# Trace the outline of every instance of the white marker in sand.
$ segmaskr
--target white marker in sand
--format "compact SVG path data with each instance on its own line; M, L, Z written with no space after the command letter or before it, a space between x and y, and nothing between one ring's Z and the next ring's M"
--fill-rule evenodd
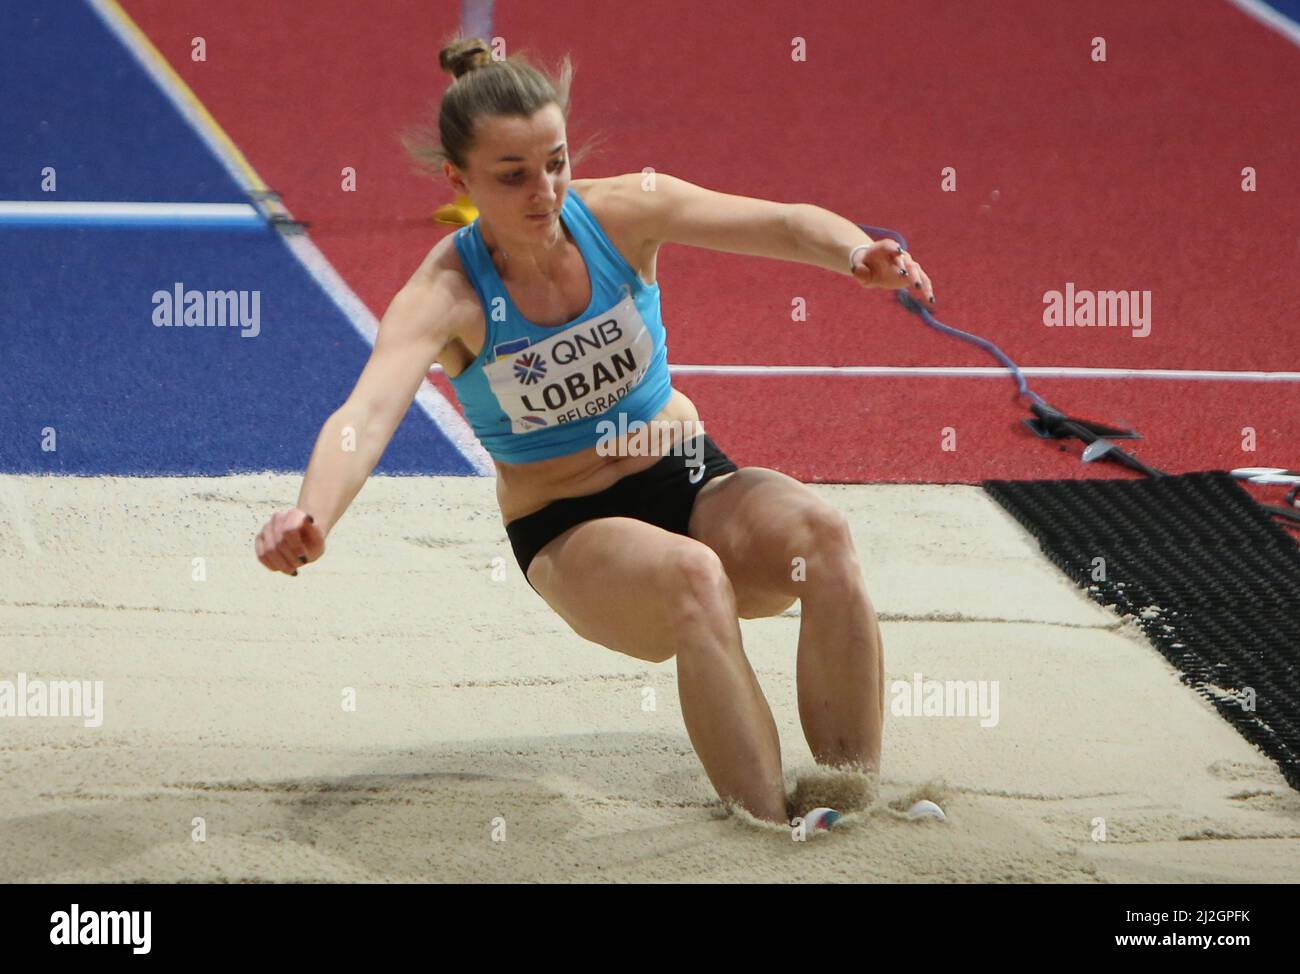
M818 807L811 810L804 816L803 825L805 835L810 837L821 831L829 830L842 815L834 809L823 807Z
M929 800L922 799L913 804L909 809L907 813L909 819L933 819L939 821L945 821L946 817L941 808L936 804Z

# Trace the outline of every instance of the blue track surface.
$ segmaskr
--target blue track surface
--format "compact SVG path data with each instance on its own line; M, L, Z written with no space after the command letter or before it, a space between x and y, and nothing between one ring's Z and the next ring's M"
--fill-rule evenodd
M1300 25L1300 0L1267 0L1269 6L1288 17L1290 19Z
M275 232L130 228L6 228L0 236L0 472L137 475L215 475L254 471L302 472L323 420L346 398L365 362L370 348ZM87 6L73 0L0 0L0 199L226 202L247 201L244 193L141 68ZM260 333L249 339L230 327L156 327L154 292L171 291L179 281L186 289L260 292ZM473 474L473 468L418 407L411 407L376 470L387 474ZM47 165L57 169L58 193L40 192L40 172ZM57 450L42 450L43 429L56 432Z
M175 230L35 229L0 233L0 294L6 295L0 369L6 381L0 400L0 471L26 473L212 475L261 470L302 471L323 421L347 397L370 349L272 230L258 234ZM246 339L235 327L160 327L154 324L154 292L172 291L178 281L187 289L260 291L260 332ZM467 462L417 406L410 409L377 469L385 473L473 473ZM57 431L57 452L42 452L41 431L48 426Z
M247 202L247 196L88 5L77 0L1 0L0 13L0 199L190 202ZM45 167L55 167L58 192L42 192L40 175Z

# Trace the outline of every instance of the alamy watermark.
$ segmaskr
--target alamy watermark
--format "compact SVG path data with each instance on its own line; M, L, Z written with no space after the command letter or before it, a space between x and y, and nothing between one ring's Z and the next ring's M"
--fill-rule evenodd
M1146 337L1151 331L1151 291L1104 291L1076 290L1072 281L1067 283L1064 292L1053 290L1045 292L1043 298L1044 305L1043 322L1050 327L1130 327L1132 337Z
M260 332L260 290L186 290L183 282L176 282L171 291L159 290L154 292L151 299L154 306L152 321L156 327L225 327L240 328L241 337L256 337Z
M82 717L86 727L99 728L103 721L103 681L29 680L24 672L19 672L16 681L0 680L0 717Z
M600 436L595 447L600 456L686 456L691 467L702 467L704 450L704 426L700 420L662 420L649 422L642 420L628 421L626 414L620 412L617 423L612 420L602 420L595 425Z
M925 679L918 671L910 681L896 680L890 684L892 715L902 717L922 716L959 717L979 717L981 727L993 727L999 723L999 681L973 680L968 681Z
M151 949L151 911L107 911L81 910L79 904L73 902L69 910L53 912L50 917L50 943L54 945L130 945L134 954L149 954Z

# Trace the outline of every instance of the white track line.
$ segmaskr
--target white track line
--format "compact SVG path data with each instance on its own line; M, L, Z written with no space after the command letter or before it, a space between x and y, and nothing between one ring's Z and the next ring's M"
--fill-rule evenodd
M906 367L876 366L778 366L756 365L670 365L671 372L683 374L728 375L848 375L858 376L1009 377L1013 374L1004 367L948 367L928 366ZM1300 382L1300 372L1275 372L1062 367L1028 367L1019 369L1024 376L1051 378L1202 380L1215 381L1269 382Z
M64 201L35 201L0 201L0 223L102 223L171 224L175 223L233 225L260 227L265 226L265 220L253 205L244 203L191 203Z
M1227 1L1245 13L1289 40L1300 47L1300 25L1261 0L1229 0Z
M991 377L1008 378L1012 372L1002 367L948 367L928 366L906 367L876 366L793 366L758 365L698 365L669 363L671 373L728 376L781 376L785 375L868 376ZM1031 367L1021 367L1021 373L1027 377L1059 378L1118 379L1124 378L1176 380L1260 382L1300 382L1300 372L1280 372L1138 369L1070 367ZM440 365L430 371L441 371Z
M110 0L88 0L92 8L154 82L236 182L248 193L261 189L260 180L195 96L142 35L122 19L126 13ZM306 234L281 236L291 252L348 319L358 333L373 347L379 322ZM426 378L414 399L479 475L494 475L495 467L469 426L451 402Z

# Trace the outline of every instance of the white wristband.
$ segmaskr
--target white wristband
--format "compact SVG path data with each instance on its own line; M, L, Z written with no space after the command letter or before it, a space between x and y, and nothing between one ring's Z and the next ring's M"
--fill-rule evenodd
M873 244L862 244L853 248L850 253L849 262L849 270L851 274L854 267L854 258L858 250L867 249Z

